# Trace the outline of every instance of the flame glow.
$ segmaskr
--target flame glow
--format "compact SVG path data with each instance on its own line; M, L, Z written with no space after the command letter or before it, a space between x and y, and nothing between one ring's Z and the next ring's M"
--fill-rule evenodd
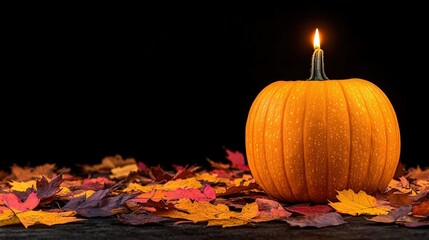
M317 28L316 27L314 38L314 49L320 48L320 41L319 32Z

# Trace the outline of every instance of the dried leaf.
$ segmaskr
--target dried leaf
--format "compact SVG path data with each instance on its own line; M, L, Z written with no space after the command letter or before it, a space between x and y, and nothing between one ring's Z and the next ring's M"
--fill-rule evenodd
M429 201L426 201L422 203L417 205L414 205L412 209L412 214L415 216L419 216L428 217L429 215Z
M111 173L110 178L115 179L121 179L126 177L132 172L136 172L138 171L138 167L136 163L132 163L134 164L125 165L125 166L118 167L111 169Z
M291 216L293 214L284 209L286 208L284 208L279 202L273 200L260 198L257 198L255 201L258 207L259 215L251 219L252 222L265 222L275 220L279 220L284 219Z
M15 212L8 208L3 206L0 206L0 227L3 226L18 224L20 223L19 219L16 216Z
M24 212L30 210L31 210L37 207L40 201L38 197L35 195L37 194L33 192L29 194L28 198L23 201L16 196L15 194L11 193L4 194L0 194L0 205L5 205L16 213L20 212Z
M334 212L330 212L330 213L323 214L309 215L300 216L295 218L288 218L284 220L289 224L294 227L300 227L302 228L307 227L324 228L322 227L336 226L341 225L347 223L340 214Z
M340 202L329 202L330 206L340 213L352 215L380 215L387 214L392 208L388 206L379 204L376 198L367 194L363 191L360 191L356 194L353 190L349 189L349 190L338 191L337 198Z
M249 167L246 165L246 161L243 153L239 151L234 151L227 149L225 149L227 154L226 158L231 162L231 167L243 171L249 171Z
M22 167L15 164L11 167L11 169L12 175L14 180L21 181L26 181L30 180L39 179L43 176L48 176L46 177L52 178L54 173L55 168L56 170L56 165L54 164L45 164L34 167Z
M160 217L150 214L137 214L133 213L131 214L120 214L119 213L118 218L122 223L130 225L142 225L154 223L159 223L169 221L171 221L171 219L162 217Z
M76 218L76 213L72 211L60 212L49 212L40 210L38 211L28 211L20 213L16 215L19 220L24 226L26 228L33 225L38 224L42 224L50 226L54 225L80 221L85 220Z
M28 188L34 189L38 188L36 186L36 180L22 181L16 181L12 180L8 183L11 185L11 190L14 191L24 192L27 191Z
M396 209L394 209L387 214L385 215L379 215L368 219L368 220L383 223L393 223L398 219L402 217L406 216L411 212L412 208L411 204L406 206L403 206Z
M311 206L307 204L297 204L299 205L295 205L287 207L287 210L304 215L310 216L312 215L325 214L333 211L333 210L330 206L326 205L315 205Z

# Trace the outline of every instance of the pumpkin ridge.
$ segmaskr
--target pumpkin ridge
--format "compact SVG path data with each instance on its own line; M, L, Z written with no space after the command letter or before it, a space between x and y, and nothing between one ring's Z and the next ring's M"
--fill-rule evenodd
M268 121L267 120L269 111L273 104L270 103L272 102L274 97L281 89L280 87L276 87L271 93L271 95L269 99L270 105L269 103L264 116L264 126L263 124L264 129L263 132L267 132L265 130L268 123ZM272 177L273 176L272 171L269 170L273 167L268 165L270 163L266 163L266 168L269 174L268 173L268 177L272 183L273 188L279 196L281 196L282 199L287 199L282 193L282 191L279 191L276 182ZM266 145L266 136L264 133L263 138L263 143L264 147L263 147L265 159L267 159L267 153L266 155L267 150Z
M328 85L326 84L322 84L323 88L324 95L325 115L325 120L326 136L325 134L326 140L326 161L327 165L326 170L326 175L325 180L326 178L325 187L325 194L324 199L327 199L329 196L329 187L328 189L329 183L329 177L331 174L330 164L329 157L330 156L329 145L328 122L328 108L327 99L329 98L327 89Z
M289 90L282 105L283 114L281 116L282 129L281 132L281 143L285 142L283 141L284 137L284 133L283 133L285 128L283 123L285 118L286 110L286 106L289 99L291 95L292 89L296 86L296 82L294 82L293 81L292 86L289 87ZM289 191L291 194L294 200L292 201L297 201L298 198L297 197L292 189L291 185L292 185L286 170L285 157L284 159L285 153L285 149L283 145L284 144L281 144L282 151L282 158L283 170L287 183L286 185L289 187Z
M306 173L308 169L306 169L306 162L305 145L304 141L306 134L305 122L307 105L308 94L305 94L304 97L305 97L305 101L303 104L304 108L303 110L303 114L302 129L303 129L301 138L303 139L302 144L303 144L302 151L304 163L303 166L303 174L305 179L304 184L305 182L305 188L307 191L307 195L311 198L309 199L314 199L312 195L309 190L307 182L307 175ZM308 87L308 85L304 85L302 86ZM304 90L305 91L308 89Z
M377 103L380 107L380 111L383 116L384 125L386 129L385 128L386 140L386 151L384 164L383 169L383 171L377 184L377 187L384 185L386 185L382 182L387 168L389 153L388 155L389 149L389 140L390 138L388 132L388 128L387 117L385 116L385 112L382 111L382 107L379 105L387 105L385 104L381 104L379 98L375 98ZM383 99L389 103L389 109L395 118L395 112L386 95L382 92L381 91ZM369 86L371 87L368 87L373 94L374 94L375 89L373 89L373 86ZM380 189L378 190L382 190L384 189ZM378 95L380 95L379 92ZM390 177L393 178L393 176ZM387 187L387 186L388 185L384 186ZM391 180L390 178L389 181Z
M352 150L352 142L351 144L352 138L352 128L350 118L350 114L349 101L346 95L346 92L344 88L343 83L342 81L338 81L339 84L342 90L343 95L346 103L345 106L347 110L348 121L349 125L349 135L350 140L349 155L348 160L349 158L349 164L347 174L347 180L346 189L349 188L350 184L350 174L352 166L351 162ZM344 190L342 189L335 189L338 190Z
M250 138L252 142L248 144L246 148L252 156L249 162L249 167L255 169L252 172L258 183L266 192L268 189L261 177L262 172L262 170L260 174L260 170L259 168L260 164L258 164L259 160L256 159L259 157L256 157L255 150L253 147L250 150L250 146L254 145L255 138L254 133L255 135L255 119L258 114L261 106L264 102L265 93L272 89L265 89L264 91L259 94L258 95L254 101L254 104L252 104L250 114L248 121L250 125L246 131L249 131Z
M362 86L363 87L358 88L359 91L362 96L363 102L367 111L370 121L370 127L369 131L371 132L370 136L370 147L371 149L369 153L368 165L365 179L370 180L372 180L369 175L371 174L371 168L374 163L373 160L372 149L374 146L373 147L373 142L372 133L374 125L373 126L372 119L373 117L371 113L370 112L369 107L363 92L362 93L362 88L366 88L366 84L364 84L361 82L357 80L353 80L358 84ZM375 189L370 189L372 182L368 182L370 183L368 185L367 183L368 189L363 189L369 194L375 191L377 187L376 185ZM377 163L375 163L375 164L379 164Z

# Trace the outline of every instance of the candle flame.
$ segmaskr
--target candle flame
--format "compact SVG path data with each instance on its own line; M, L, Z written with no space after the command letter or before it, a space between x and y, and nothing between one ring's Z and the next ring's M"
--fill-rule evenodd
M314 38L314 49L320 48L320 40L318 28L316 28Z

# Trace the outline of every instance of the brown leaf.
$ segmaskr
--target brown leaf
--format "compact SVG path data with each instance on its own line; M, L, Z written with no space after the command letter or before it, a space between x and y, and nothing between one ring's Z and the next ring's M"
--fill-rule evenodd
M250 183L249 185L245 186L234 186L226 188L226 191L217 195L219 197L223 197L232 195L241 193L245 191L254 190L255 190L259 189L259 185L256 183Z
M39 165L35 167L30 167L28 166L22 167L15 164L11 167L12 177L13 179L19 181L26 181L30 180L39 179L43 176L45 176L49 178L52 178L54 174L54 170L56 169L56 164L47 164Z
M307 227L324 228L322 227L336 226L341 225L347 223L340 214L333 212L332 212L324 214L308 215L307 215L290 218L286 218L284 221L285 221L289 224L294 227L300 227L302 228Z
M43 176L39 181L38 179L36 183L37 189L37 197L41 200L41 204L45 204L49 202L54 196L57 193L61 190L60 186L63 180L62 179L62 174L59 174L59 175L55 177L49 181L48 180L47 178Z
M410 205L405 205L407 206L402 206L396 209L394 209L387 214L385 215L379 215L368 219L368 220L376 222L385 223L393 223L398 219L402 217L406 216L411 212L412 208L412 206Z
M291 216L293 214L284 209L286 208L284 208L279 202L273 200L260 198L258 198L254 201L258 205L259 215L251 219L252 222L265 222L275 220L280 220Z
M118 219L123 223L129 225L143 225L148 224L159 223L169 221L171 221L171 219L157 216L150 214L138 214L132 213L130 214L120 214L118 215Z

